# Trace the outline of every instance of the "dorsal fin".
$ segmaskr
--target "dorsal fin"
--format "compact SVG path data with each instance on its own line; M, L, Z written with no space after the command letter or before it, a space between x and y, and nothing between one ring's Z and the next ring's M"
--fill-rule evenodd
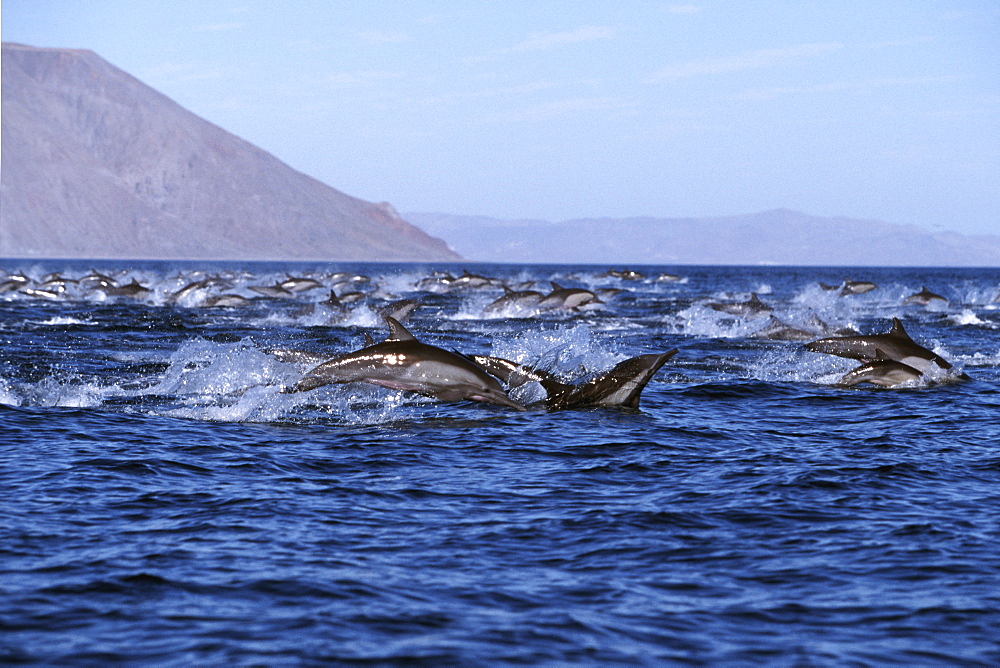
M553 290L564 290L565 288L557 283L553 281L550 281L550 285L552 286Z
M386 341L400 341L417 340L402 324L400 324L397 320L390 316L385 316L385 319L389 327L390 334Z
M893 317L893 324L892 328L889 333L890 335L904 338L908 340L912 340L908 334L905 330L901 322L897 317Z
M368 332L364 332L364 347L369 347L375 344L374 340Z

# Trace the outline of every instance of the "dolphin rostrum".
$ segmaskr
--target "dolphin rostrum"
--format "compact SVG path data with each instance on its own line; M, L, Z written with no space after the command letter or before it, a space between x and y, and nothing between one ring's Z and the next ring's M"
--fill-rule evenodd
M352 353L323 362L310 371L286 392L308 391L328 384L362 382L396 390L412 392L446 401L469 400L497 404L521 410L525 408L509 398L497 380L469 358L419 341L392 317L385 317L390 329L390 337L381 343L372 344Z
M638 409L641 392L655 374L678 350L674 349L664 353L647 354L631 358L617 364L610 370L597 375L583 382L574 384L564 383L548 372L527 366L502 358L483 356L472 356L476 361L510 387L516 387L532 381L540 383L546 392L545 407L550 410L559 410L588 407L611 406Z

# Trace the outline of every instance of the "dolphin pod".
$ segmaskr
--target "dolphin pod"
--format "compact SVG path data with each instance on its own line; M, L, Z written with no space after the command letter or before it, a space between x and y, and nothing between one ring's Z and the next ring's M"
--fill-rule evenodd
M637 408L644 387L677 351L657 352L628 359L603 372L576 378L558 377L547 367L481 355L469 356L421 343L402 326L417 309L441 310L442 304L462 300L464 310L478 309L484 319L567 319L593 310L615 316L618 309L630 309L642 299L660 299L625 283L687 283L689 279L672 274L648 275L629 269L613 269L595 277L617 281L613 288L570 273L541 282L527 275L515 278L496 278L464 271L460 274L435 271L405 281L380 281L352 272L309 272L301 276L224 269L174 272L160 277L146 270L137 277L126 271L39 274L0 272L0 301L31 299L54 301L133 301L185 310L208 307L236 309L255 304L293 318L306 318L307 326L356 326L375 317L390 323L390 337L381 343L369 340L361 350L342 355L284 350L272 351L279 359L300 365L309 372L286 392L304 392L331 383L364 382L418 393L443 400L469 400L520 408L522 403L551 410L607 406ZM889 332L865 336L841 324L824 322L811 308L790 310L767 289L763 299L755 292L728 292L698 297L690 303L697 324L753 340L809 342L805 349L859 360L862 364L839 379L838 385L848 387L865 384L888 387L968 378L940 356L913 341L897 318ZM948 307L948 299L922 285L920 292L909 289L898 297L908 313L915 305L934 305L932 311ZM822 289L841 297L881 290L873 281L846 279L839 285L819 284ZM517 401L507 394L528 383L536 385L512 396L535 397L544 389L544 399ZM839 307L825 296L819 302L837 320ZM454 296L443 299L436 296L445 292ZM847 298L864 305L864 298ZM618 293L627 293L619 306Z
M666 352L641 355L616 364L612 369L575 382L564 382L546 370L502 358L482 355L467 356L420 342L394 318L385 315L391 333L383 343L373 343L366 334L366 345L358 351L324 361L322 355L299 351L273 351L281 360L317 364L286 392L308 391L332 383L362 382L398 390L413 392L445 401L469 400L495 404L522 410L527 408L511 399L500 383L512 390L536 381L547 395L539 404L547 410L562 410L595 407L638 409L642 391L660 368L678 352L676 348ZM859 360L864 363L843 376L837 384L846 388L866 383L887 388L918 380L934 369L947 370L953 366L937 354L913 341L898 318L894 318L891 330L886 334L836 336L813 341L805 345L807 350Z

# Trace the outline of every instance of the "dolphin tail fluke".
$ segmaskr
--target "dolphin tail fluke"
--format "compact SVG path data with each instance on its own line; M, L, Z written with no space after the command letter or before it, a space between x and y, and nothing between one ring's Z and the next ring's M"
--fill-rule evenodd
M616 406L631 409L638 409L642 391L659 369L678 352L678 348L662 353L653 353L630 358L618 364L610 370L581 385L574 387L572 394L565 399L566 407L577 406Z

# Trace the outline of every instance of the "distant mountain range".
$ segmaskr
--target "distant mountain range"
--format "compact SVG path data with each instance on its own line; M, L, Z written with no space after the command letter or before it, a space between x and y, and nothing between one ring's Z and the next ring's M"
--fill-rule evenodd
M969 236L951 232L930 232L917 227L870 220L817 217L784 209L746 215L702 218L592 218L552 222L540 220L511 220L432 213L406 213L406 219L448 242L458 253L471 260L489 262L532 263L661 264L884 266L1000 266L1000 235Z
M815 217L787 210L715 218L592 218L566 221L512 220L430 213L398 214L389 203L373 203L351 197L295 170L268 153L206 121L87 50L41 48L5 43L2 48L2 166L0 170L0 257L366 261L470 261L521 263L1000 266L1000 236L968 236L867 220Z
M6 42L2 47L2 165L0 169L0 257L247 259L413 261L461 259L443 243L401 219L391 205L371 203L346 195L289 167L268 153L206 121L87 50L41 49Z

